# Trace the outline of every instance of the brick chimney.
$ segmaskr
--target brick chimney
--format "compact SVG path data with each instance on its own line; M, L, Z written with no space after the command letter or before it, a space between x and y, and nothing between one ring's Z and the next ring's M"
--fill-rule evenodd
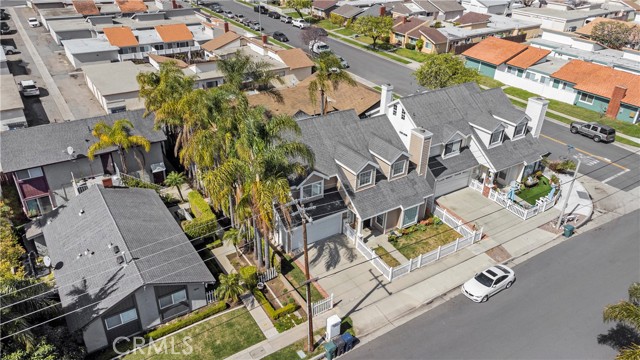
M104 188L109 188L113 187L113 181L111 177L110 176L106 176L102 178L102 183Z
M178 7L177 1L176 0L172 0L172 9L177 9Z
M417 165L416 171L421 175L425 177L428 170L428 163L430 152L431 141L433 134L423 128L419 127L411 130L409 146L410 161Z
M379 10L379 16L382 17L386 15L386 8L385 6L381 6Z
M529 125L532 136L535 138L539 137L540 132L545 119L546 112L548 107L549 101L541 97L532 97L528 99L527 106L525 110L525 114L531 119Z
M407 18L408 17L404 16L402 18L402 24L405 24L407 22Z
M262 41L263 45L267 45L268 43L268 35L264 34L262 36Z
M607 117L616 118L620 108L622 98L626 95L627 88L619 85L616 85L611 96L607 109L606 113Z
M225 21L223 25L224 33L230 32L229 31L229 23Z

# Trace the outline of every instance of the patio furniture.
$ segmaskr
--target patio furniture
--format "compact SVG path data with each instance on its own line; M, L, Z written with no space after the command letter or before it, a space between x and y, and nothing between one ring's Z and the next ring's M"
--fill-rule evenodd
M535 186L539 183L539 180L537 178L529 176L525 182L524 181L525 186L529 188Z

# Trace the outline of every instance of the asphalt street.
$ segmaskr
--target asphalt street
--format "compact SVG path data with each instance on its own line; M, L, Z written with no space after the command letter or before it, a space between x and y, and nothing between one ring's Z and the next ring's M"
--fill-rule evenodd
M496 294L487 303L477 304L461 295L353 351L341 358L346 360L361 359L613 359L617 353L612 347L598 343L599 334L606 335L615 324L602 323L602 310L605 305L627 298L628 285L640 279L640 248L637 235L640 230L640 212L636 211L593 230L574 237L514 267L517 279L512 288Z

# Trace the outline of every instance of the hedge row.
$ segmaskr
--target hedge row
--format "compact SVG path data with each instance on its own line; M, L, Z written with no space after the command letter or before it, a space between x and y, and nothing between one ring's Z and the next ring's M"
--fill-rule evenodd
M183 221L181 225L185 233L192 239L202 237L213 237L215 232L217 228L217 223L215 215L212 214L209 218L205 217L196 218L190 221Z
M206 245L206 249L207 248L211 250L212 250L216 248L220 247L223 245L222 240L218 239Z
M220 302L213 304L207 306L203 309L198 310L174 322L158 328L148 333L144 336L147 340L154 339L158 339L202 320L210 316L220 312L227 308L226 302L220 300Z
M141 188L152 189L158 191L161 189L161 186L153 183L147 182L137 178L130 176L124 175L126 176L121 176L121 179L124 185L128 187L137 188Z
M188 199L190 204L191 210L196 218L200 218L204 217L205 218L214 216L213 212L208 204L199 192L195 191L191 191L188 195Z
M292 313L296 311L298 307L296 303L290 303L275 311L270 302L266 298L263 293L258 290L254 290L253 293L257 300L259 304L263 306L269 317L273 320L277 320L281 317Z

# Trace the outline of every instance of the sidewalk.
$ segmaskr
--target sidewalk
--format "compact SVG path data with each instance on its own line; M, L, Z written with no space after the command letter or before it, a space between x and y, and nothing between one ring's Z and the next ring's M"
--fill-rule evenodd
M572 190L568 197L568 200L565 211L565 215L581 215L587 218L590 218L593 211L593 203L587 191L580 180L575 180L573 186ZM560 196L555 206L561 212L567 198L563 195L568 193L573 177L565 174L558 174L561 186Z

